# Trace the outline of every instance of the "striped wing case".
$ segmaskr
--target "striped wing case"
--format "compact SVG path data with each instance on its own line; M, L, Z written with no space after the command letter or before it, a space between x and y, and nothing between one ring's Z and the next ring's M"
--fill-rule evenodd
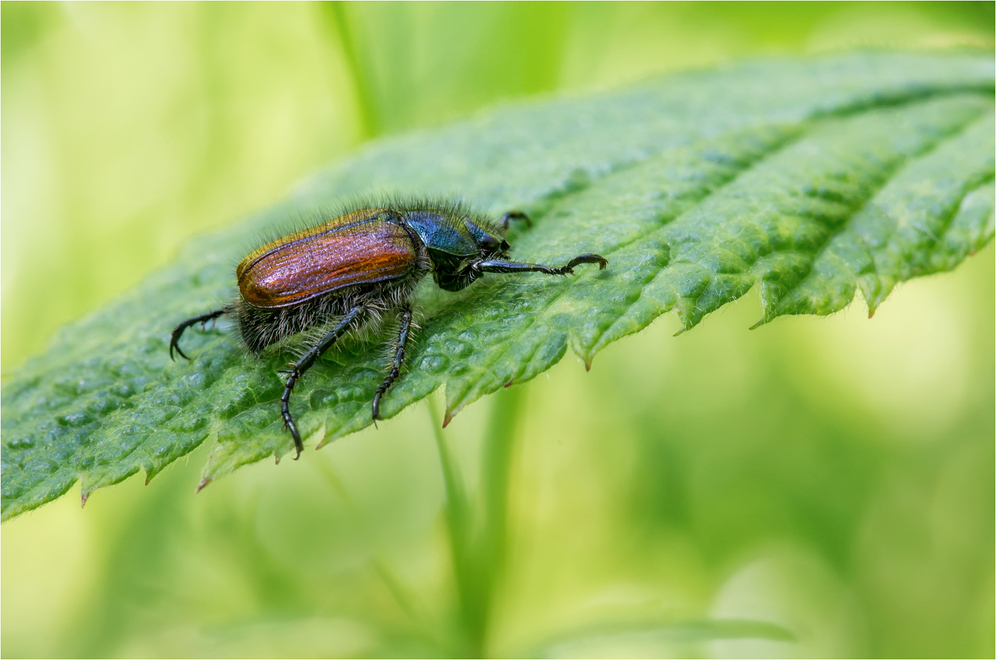
M268 244L248 255L239 265L236 272L242 299L251 305L261 308L276 308L294 305L344 287L367 284L402 277L415 265L417 257L412 239L403 227L390 221L388 212L378 209L362 209L301 232L293 234Z

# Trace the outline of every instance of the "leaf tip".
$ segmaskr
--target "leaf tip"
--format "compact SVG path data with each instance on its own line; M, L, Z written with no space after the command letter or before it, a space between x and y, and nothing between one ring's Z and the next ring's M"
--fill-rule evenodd
M512 386L514 383L514 379L509 379L503 386L504 388L508 388Z
M310 437L309 435L309 441L313 438L318 438L314 448L316 452L336 439L333 433L329 433L327 426L323 423L318 431Z
M442 424L442 428L446 428L452 420L455 413L447 410L444 417Z
M198 493L209 484L213 480L209 477L204 477L200 483L195 490L195 494Z
M84 508L89 496L89 492L83 489L81 489L81 508Z
M584 360L584 364L585 366L586 372L590 372L592 364L592 360L590 358Z

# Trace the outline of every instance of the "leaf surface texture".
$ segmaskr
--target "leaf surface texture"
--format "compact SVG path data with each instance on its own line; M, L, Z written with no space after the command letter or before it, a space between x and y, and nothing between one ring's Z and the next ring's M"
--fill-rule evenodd
M403 373L381 405L386 418L445 385L448 417L506 384L526 382L558 362L569 348L588 364L604 348L674 309L686 331L709 314L758 286L762 305L760 325L786 314L829 314L847 307L859 290L872 314L900 281L951 269L993 237L994 167L993 61L989 55L852 54L820 59L757 62L670 77L600 96L500 108L446 128L377 141L356 157L314 177L282 203L225 231L191 241L172 266L153 274L128 295L62 330L45 353L26 362L3 384L2 515L6 520L58 497L79 480L84 496L144 470L147 480L206 441L213 443L201 485L266 457L280 457L293 447L278 413L287 349L253 359L228 328L189 329L182 343L192 363L171 363L167 349L171 330L178 321L225 304L235 296L234 266L260 235L271 236L351 196L382 193L459 197L482 211L526 210L535 218L532 230L514 229L510 236L515 259L560 265L579 252L596 252L610 259L607 271L581 265L573 278L491 276L454 295L421 288L422 327ZM334 350L299 382L290 403L303 436L323 444L370 425L370 403L386 364L378 336Z

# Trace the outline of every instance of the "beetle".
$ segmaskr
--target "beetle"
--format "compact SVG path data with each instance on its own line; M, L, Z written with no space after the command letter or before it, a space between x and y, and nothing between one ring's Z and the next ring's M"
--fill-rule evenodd
M249 253L235 268L240 297L232 304L183 321L173 330L168 348L172 360L175 352L189 360L178 344L186 328L225 316L236 318L243 344L254 354L287 337L315 328L325 331L288 370L281 402L282 418L293 439L298 459L304 446L288 404L295 385L318 358L344 336L394 311L401 320L394 340L390 370L372 399L372 419L379 419L380 401L400 374L414 325L412 295L420 280L431 271L436 284L445 291L459 291L487 273L514 274L532 272L565 276L580 264L596 264L603 270L608 261L598 254L582 253L559 267L509 260L510 244L503 238L512 220L521 220L531 227L529 216L519 211L506 212L497 222L468 210L458 203L425 201L352 208L334 218L270 242Z

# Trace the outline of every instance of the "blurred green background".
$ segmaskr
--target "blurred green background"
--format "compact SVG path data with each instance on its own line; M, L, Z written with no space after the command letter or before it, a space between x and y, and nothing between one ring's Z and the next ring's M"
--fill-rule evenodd
M604 351L589 374L570 356L544 378L501 393L462 412L444 432L473 505L497 501L506 506L487 574L469 593L455 579L437 440L427 405L278 468L264 461L193 495L204 448L145 486L139 477L94 495L81 511L77 492L2 526L2 655L14 656L614 655L994 656L994 251L991 246L954 272L902 286L869 322L862 301L832 318L790 318L748 333L760 310L750 295L679 338L673 316ZM58 325L95 309L171 258L181 241L272 204L309 173L378 137L440 125L501 101L605 89L664 72L754 56L808 54L851 48L994 48L993 3L902 4L35 4L2 2L2 88L2 368L5 374L43 347ZM693 628L659 626L708 618L766 620L794 631L796 642L708 638ZM508 482L496 485L487 438L512 441Z

